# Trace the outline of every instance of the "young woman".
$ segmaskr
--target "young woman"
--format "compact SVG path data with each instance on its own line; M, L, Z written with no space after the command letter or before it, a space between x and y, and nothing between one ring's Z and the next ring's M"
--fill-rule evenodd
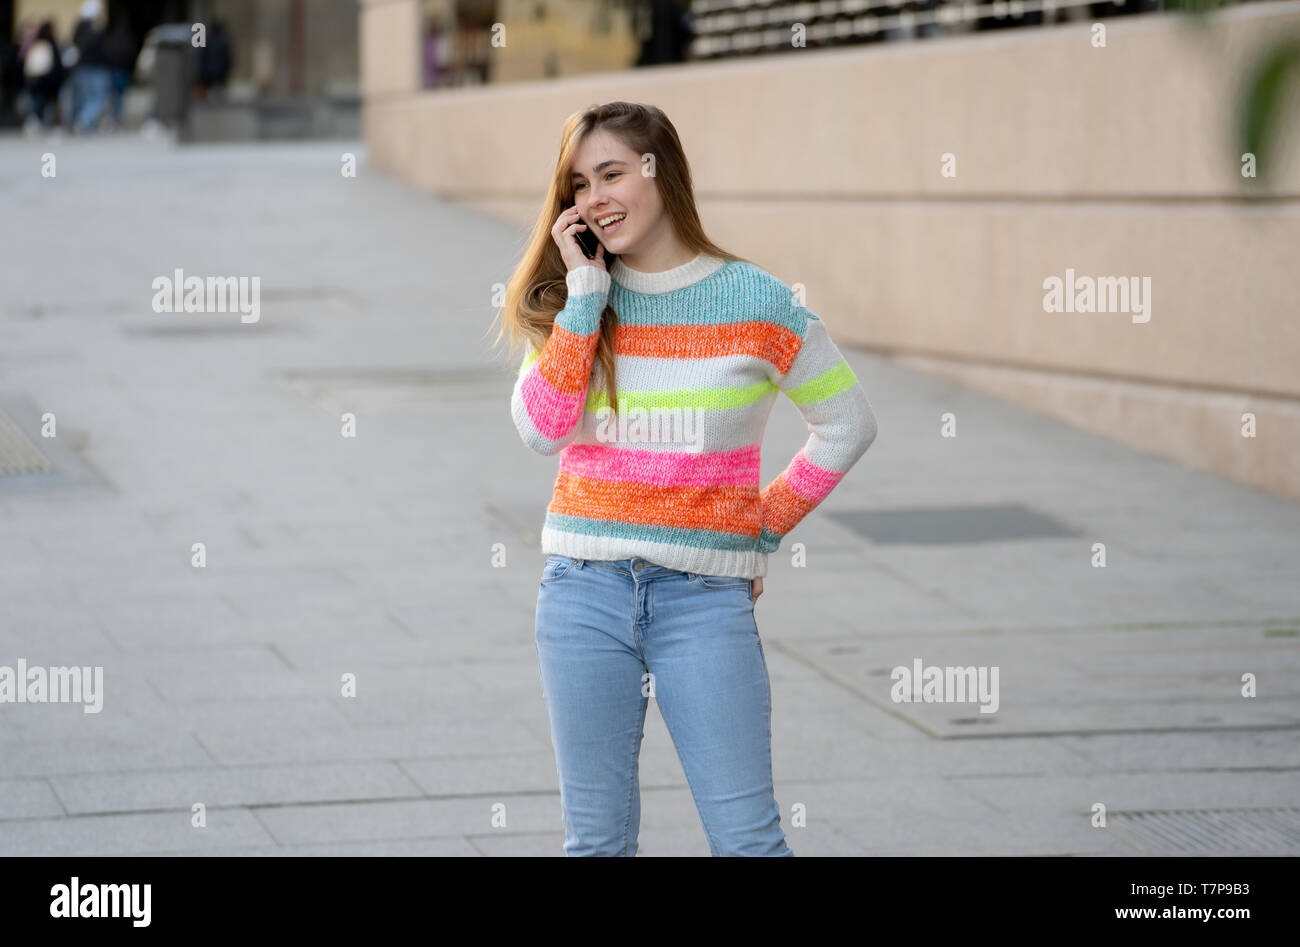
M829 493L876 437L876 419L861 386L820 322L775 276L711 243L701 227L687 161L672 123L655 107L618 102L587 108L567 120L545 207L505 295L501 336L529 343L512 396L512 416L525 445L544 455L560 454L560 468L544 524L535 641L557 763L567 855L636 855L640 812L638 759L648 701L654 697L680 758L713 855L789 856L772 785L769 676L753 612L768 560L786 534ZM812 430L804 446L773 481L760 490L760 441L778 390L790 397ZM595 234L594 257L581 244Z

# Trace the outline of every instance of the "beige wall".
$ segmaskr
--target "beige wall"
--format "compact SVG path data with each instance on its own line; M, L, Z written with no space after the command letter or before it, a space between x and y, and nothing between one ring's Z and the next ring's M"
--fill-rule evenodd
M361 87L369 105L416 93L421 87L420 43L421 29L420 4L415 0L361 0L359 23L359 40Z
M906 357L916 365L1132 445L1300 500L1300 309L1290 278L1300 256L1300 121L1291 121L1269 185L1241 178L1234 97L1251 54L1285 33L1300 35L1300 2L1253 4L1230 11L1199 32L1175 14L1109 20L1106 48L1093 48L1087 24L631 71L459 90L423 92L402 81L400 13L406 0L375 0L363 14L363 24L384 22L386 39L372 30L373 50L389 49L364 112L371 161L408 181L527 227L538 208L563 118L591 102L619 99L654 102L672 117L691 158L703 220L713 239L807 290L809 304L842 340ZM1124 313L1047 313L1042 282L1069 269L1079 275L1151 277L1151 322L1137 325ZM1240 437L1242 412L1257 414L1258 438ZM942 154L956 155L957 177L940 175Z
M14 4L14 19L15 27L29 20L39 23L48 18L53 21L56 38L61 44L70 40L83 0L17 0ZM103 6L107 11L107 2Z

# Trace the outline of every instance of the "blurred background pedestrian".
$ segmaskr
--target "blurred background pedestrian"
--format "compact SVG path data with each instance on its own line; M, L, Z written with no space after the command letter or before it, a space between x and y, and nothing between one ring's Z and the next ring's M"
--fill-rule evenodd
M29 39L20 46L19 56L25 89L30 99L29 128L43 128L54 124L56 120L59 96L66 75L55 36L53 22L46 19Z
M126 91L130 86L133 78L136 55L136 40L126 19L120 17L109 31L104 40L104 52L110 74L109 97L109 110L112 126L115 130L123 126L123 104Z
M85 0L72 37L77 52L73 75L73 125L78 132L87 133L95 131L107 105L112 82L111 65L102 25L103 7L101 0Z

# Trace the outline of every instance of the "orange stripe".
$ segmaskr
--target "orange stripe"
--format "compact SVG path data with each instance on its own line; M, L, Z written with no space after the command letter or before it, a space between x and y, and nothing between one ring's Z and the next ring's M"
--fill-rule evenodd
M552 347L540 356L536 366L541 375L558 391L564 394L577 395L587 386L590 373L581 371L599 342L599 333L595 333L590 337L583 336L556 324L552 330L553 342L548 342Z
M762 496L762 507L764 511L764 525L769 531L778 535L785 535L818 504L793 491L787 483L783 472L767 487Z
M718 531L757 536L762 526L757 486L705 487L662 487L626 482L602 481L562 472L556 478L553 497L548 512L600 520Z
M631 356L683 359L707 358L722 355L749 355L764 359L774 364L782 375L787 373L801 345L801 338L789 329L771 322L752 321L716 325L648 326L623 324L618 326L616 334L616 352Z

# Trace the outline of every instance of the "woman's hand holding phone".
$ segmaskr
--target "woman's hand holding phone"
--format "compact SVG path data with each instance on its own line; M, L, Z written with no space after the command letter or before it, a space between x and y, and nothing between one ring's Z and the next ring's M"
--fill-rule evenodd
M581 244L578 235L580 231L587 231L587 225L582 222L576 206L564 209L551 231L567 270L571 271L582 266L595 266L601 269L606 269L604 245L591 233L590 238L595 239L596 249L593 257L588 257Z

